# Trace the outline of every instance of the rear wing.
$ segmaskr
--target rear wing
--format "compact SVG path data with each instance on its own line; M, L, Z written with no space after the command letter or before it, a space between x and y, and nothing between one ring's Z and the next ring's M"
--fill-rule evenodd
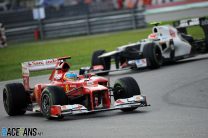
M21 63L22 68L22 72L23 82L25 89L28 90L30 89L29 82L29 80L30 72L39 71L47 70L51 70L55 69L58 64L65 61L66 59L70 59L71 58L70 56L66 56L66 57L55 58L51 59L38 60L34 61L30 61Z
M208 17L199 17L201 18L196 18L188 19L180 20L173 23L173 26L177 28L177 29L180 33L184 33L187 34L187 29L186 29L187 27L196 26L200 26L203 30L205 38L204 38L207 45L208 43Z

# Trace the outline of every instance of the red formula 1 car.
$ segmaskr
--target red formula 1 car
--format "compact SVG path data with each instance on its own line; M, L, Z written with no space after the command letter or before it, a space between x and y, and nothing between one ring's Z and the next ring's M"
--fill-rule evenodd
M91 74L77 76L74 72L69 72L70 66L65 60L71 57L63 57L59 58L43 60L26 62L22 63L23 80L23 84L19 83L15 83L7 84L3 90L3 96L4 106L7 113L11 116L24 114L27 111L41 112L45 117L49 119L56 118L61 118L67 115L86 113L112 110L119 109L123 111L132 111L139 107L148 106L145 96L140 95L140 89L137 83L134 79L130 77L120 78L115 82L114 87L110 87L109 84L108 79L99 76L95 76ZM45 69L53 69L52 73L49 79L51 81L48 83L44 83L36 84L34 88L29 87L29 75L31 71L47 70ZM111 100L111 96L113 96L115 101L112 106Z

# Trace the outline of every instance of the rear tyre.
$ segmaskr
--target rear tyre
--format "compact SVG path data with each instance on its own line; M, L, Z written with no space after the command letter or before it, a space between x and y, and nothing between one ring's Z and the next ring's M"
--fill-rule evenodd
M102 58L98 58L99 56L107 52L104 50L96 50L98 51L94 51L92 55L92 59L91 63L92 67L96 65L103 65L104 68L103 71L108 70L110 70L111 58L110 57ZM109 73L110 72L107 72L103 73L99 73L96 75L105 76L103 75L108 75Z
M27 105L27 95L23 85L20 83L13 83L11 84L6 84L4 89L3 90L3 99L4 107L8 115L13 116L17 115L21 115L25 114Z
M140 89L135 79L131 77L123 77L125 78L121 78L117 80L116 81L114 85L114 89L113 93L114 97L114 100L121 99L129 98L134 96L135 95L139 95L141 94ZM132 107L134 108L130 108L120 109L125 112L136 110L135 109L138 107Z
M63 89L63 88L56 86L49 86L47 87L43 90L43 91L41 95L41 111L44 116L48 119L55 119L55 117L51 117L51 112L50 114L51 109L50 111L52 105L67 105L68 103L68 99ZM63 116L59 116L58 119L63 118Z
M147 60L148 67L151 69L155 69L160 68L160 67L163 63L163 59L161 50L160 50L159 46L158 46L154 43L149 43L145 45L143 49L143 54L144 56Z

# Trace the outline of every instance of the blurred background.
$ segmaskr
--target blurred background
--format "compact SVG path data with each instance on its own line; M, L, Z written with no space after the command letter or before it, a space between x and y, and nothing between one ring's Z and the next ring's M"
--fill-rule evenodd
M3 23L6 28L7 39L10 41L39 40L49 38L66 37L70 36L85 35L108 32L132 29L147 27L147 22L156 21L166 21L189 17L202 16L207 15L208 11L208 0L0 0L0 22ZM183 10L183 13L173 13L180 10Z
M129 8L136 8L144 6L149 6L165 4L175 2L190 2L194 0L0 0L0 11L12 11L17 10L30 9L37 5L46 7L47 8L54 8L57 10L59 10L63 8L71 6L75 6L80 7L88 5L90 10L95 12L98 11L106 11L118 9ZM198 0L196 1L200 1L202 0Z
M57 10L61 10L64 8L69 7L73 7L75 6L81 8L85 8L85 6L89 6L88 7L91 12L108 11L119 9L128 8L140 8L144 6L159 5L173 2L188 1L192 1L190 0L0 0L0 11L17 11L25 9L31 9L35 6L43 6L47 8L54 8Z

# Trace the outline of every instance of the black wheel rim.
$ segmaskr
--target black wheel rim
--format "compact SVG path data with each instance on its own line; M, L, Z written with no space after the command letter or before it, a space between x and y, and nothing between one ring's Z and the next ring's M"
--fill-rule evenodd
M45 94L44 93L42 100L42 110L44 113L48 113L50 109L50 104L51 106L50 101L49 95Z
M3 100L4 106L6 111L8 111L9 101L8 100L8 96L5 89L4 88L3 95Z

